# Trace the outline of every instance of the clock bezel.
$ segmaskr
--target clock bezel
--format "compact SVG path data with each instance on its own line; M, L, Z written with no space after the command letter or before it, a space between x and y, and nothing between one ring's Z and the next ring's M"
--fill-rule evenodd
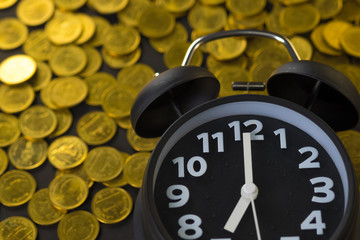
M174 144L169 141L175 141L173 136L179 131L179 128L187 128L193 125L194 118L199 117L201 113L209 110L218 111L218 107L222 105L224 109L224 104L237 104L242 103L265 104L264 106L280 107L286 111L291 111L309 120L305 125L311 122L323 132L335 146L338 153L344 161L344 173L348 179L348 191L347 196L343 196L346 203L343 217L339 225L330 240L343 239L348 239L352 232L355 224L358 210L358 198L356 177L348 155L344 147L334 131L322 120L313 113L302 107L294 103L275 97L259 95L235 95L233 96L225 97L207 102L185 114L169 127L160 140L151 157L145 173L143 186L140 190L136 205L136 210L134 216L136 221L144 233L145 238L138 237L137 239L164 239L168 240L173 239L168 233L161 220L156 208L154 194L154 186L158 169L162 164L158 162L158 158L163 159ZM244 114L256 115L249 108ZM202 121L201 117L195 121ZM269 116L265 114L258 114L257 115ZM180 134L177 138L181 138ZM283 120L282 118L274 117ZM346 195L345 185L344 190ZM237 115L238 113L230 115Z

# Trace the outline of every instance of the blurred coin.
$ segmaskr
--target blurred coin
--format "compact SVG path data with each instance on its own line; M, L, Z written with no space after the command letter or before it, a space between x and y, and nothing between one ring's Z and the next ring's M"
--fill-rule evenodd
M179 43L175 43L168 48L163 55L164 62L167 68L170 69L176 67L181 66L184 57L187 51L190 44L189 42L182 43L178 42ZM198 66L202 66L201 65L203 61L203 55L200 51L196 51L190 63L190 65Z
M0 176L5 172L8 166L8 158L6 153L1 147L0 150Z
M81 205L86 199L88 195L88 187L83 179L73 174L66 174L57 176L50 182L49 187L49 197L51 202L55 207L59 209L68 210L73 209Z
M54 0L55 3L58 9L66 10L71 11L77 10L78 9L82 7L87 1L88 0Z
M60 240L72 240L76 239L87 240L95 240L99 234L100 228L99 223L94 215L89 212L82 210L76 210L65 215L60 221L57 227L58 236Z
M1 84L0 87L0 108L3 112L8 113L17 113L22 111L26 109L31 105L35 98L35 93L33 89L30 84L26 83L21 83L23 84L14 85L10 86L5 84Z
M48 158L51 164L56 168L61 170L73 168L80 165L86 158L88 151L88 147L79 137L67 135L68 136L63 136L58 138L52 142L48 148Z
M101 0L88 0L88 4L98 12L98 13L107 15L108 14L113 14L118 12L124 9L127 5L129 1L130 0L105 0L107 1Z
M226 0L226 5L227 9L235 15L241 17L246 17L255 15L259 13L264 9L266 4L266 0L244 0L240 1L236 0Z
M51 89L50 98L53 103L58 107L63 108L67 108L75 106L82 102L86 97L88 92L88 88L85 82L78 77L65 77L63 78L59 78L52 81L53 85Z
M89 145L100 145L105 143L111 140L114 136L116 132L117 128L115 121L111 118L107 116L104 112L100 111L92 111L88 112L81 116L77 123L76 127L76 131L79 137Z
M34 91L38 91L45 87L47 85L48 85L52 77L52 73L50 68L46 63L37 61L36 64L37 68L35 73L28 81L29 84L31 85L34 90Z
M119 71L116 78L118 83L124 86L127 86L133 89L137 92L139 92L146 84L147 83L153 79L155 75L155 73L154 69L150 66L146 64L142 63L138 63L128 67L124 68Z
M64 108L60 109L54 110L54 112L56 116L57 121L57 125L55 129L49 136L51 138L57 137L65 133L71 126L73 119L73 118L72 114L70 110L66 108Z
M0 9L5 9L10 7L14 5L17 1L18 0L4 0L0 2Z
M9 50L14 49L21 46L26 40L28 36L28 30L27 26L18 20L18 19L10 17L6 17L1 19L0 20L0 50Z
M45 61L49 60L55 51L57 47L48 39L46 34L42 29L39 29L31 31L28 37L23 45L23 51L28 55L32 57L38 61Z
M91 204L91 209L93 213L99 221L107 224L111 224L119 222L125 219L129 215L132 210L133 205L133 201L129 193L125 190L121 188L103 188L96 193L93 198Z
M85 78L84 77L84 81L87 85L89 90L88 89L88 94L85 100L87 104L97 106L97 105L101 105L101 97L103 93L106 89L110 87L110 88L116 84L116 80L114 76L109 73L105 72L97 72L92 75Z
M356 57L360 57L360 47L358 43L359 43L360 39L360 27L354 27L356 26L352 27L351 27L344 31L340 38L340 43L345 52L350 55Z
M30 240L35 240L37 237L37 230L36 226L32 221L25 217L19 216L11 216L6 218L0 222L0 239L3 240L21 240L25 239Z
M324 39L323 34L325 28L325 24L320 24L312 31L310 37L312 42L317 50L322 53L325 54L333 56L337 56L341 55L341 51L339 51L335 49L330 47Z
M43 24L49 20L52 16L54 14L55 8L54 2L50 0L21 0L17 6L16 10L16 14L20 21L29 26L37 26Z
M0 147L4 147L8 146L14 142L18 139L21 133L19 127L19 122L17 117L9 114L1 113L0 114Z
M318 9L320 14L320 18L324 20L325 19L329 19L335 17L341 10L343 6L343 0L316 0L314 1L313 2L314 6Z
M139 17L138 26L139 31L145 36L149 38L156 38L163 37L171 33L175 26L176 21L174 16L162 8L151 5L145 9Z
M26 55L20 54L16 54L18 55L12 55L8 57L3 61L2 62L0 66L0 80L5 83L9 85L18 84L24 82L28 80L35 74L37 66L35 60L31 57ZM21 71L18 70L21 69Z
M127 131L127 139L128 143L132 146L132 148L138 151L152 151L155 147L159 140L159 138L145 138L138 136L135 132L133 128L129 128Z
M232 83L236 81L239 81L239 79L244 82L250 82L252 81L252 77L250 73L245 69L237 67L231 66L225 66L217 71L215 74L220 83L220 89L219 96L223 97L231 95L236 95L242 93L246 93L246 91L240 92L242 91L233 90L232 87Z
M85 43L92 38L95 33L96 27L94 20L88 15L84 13L76 13L76 16L80 21L82 25L82 32L78 39L75 42L75 44L80 45ZM86 2L86 1L87 0L83 1Z
M308 39L300 36L294 36L290 38L290 41L293 45L299 56L301 60L311 60L313 52L313 47L311 43L310 43Z
M29 173L25 171L19 170L10 170L0 176L0 203L6 206L10 207L19 206L29 201L35 192L36 188L36 181L34 177Z
M104 34L111 26L110 22L105 18L101 16L94 15L90 15L93 20L95 24L95 32L93 36L87 43L89 45L94 47L98 47L103 45L103 38Z
M119 22L123 23L124 25L134 27L138 25L139 18L143 11L150 5L150 1L148 0L130 0L124 9L118 12L117 15Z
M114 118L119 118L124 117L130 115L130 111L133 103L135 99L136 92L134 90L124 86L120 85L117 85L112 88L108 88L103 94L102 99L102 108L107 115Z
M66 214L66 210L60 210L54 207L51 202L49 196L49 192L48 188L44 188L37 191L30 200L27 207L27 211L31 220L40 225L51 225L56 223L62 219L65 215Z
M313 5L309 4L301 4L287 7L281 10L279 17L280 25L288 31L294 34L300 34L309 32L315 28L319 24L320 20L320 14L318 10Z
M73 174L78 176L84 180L88 187L89 188L94 184L93 180L89 178L85 170L84 165L85 164L82 164L78 166L73 168L60 170L58 169L56 170L55 175L56 176L68 174Z
M245 38L238 38L232 37L230 38L226 38L218 39L207 44L207 48L210 54L211 55L216 59L222 61L230 60L240 56L245 50L247 45L247 42Z
M80 19L75 16L75 14L68 12L56 12L52 19L49 20L45 25L45 31L50 41L57 45L63 45L71 43L77 40L80 36L83 30L83 27Z
M324 28L323 31L323 37L327 44L334 49L339 51L343 50L340 44L340 39L342 35L348 28L352 27L352 24L349 23L341 20L333 20L326 23Z
M12 165L18 169L23 170L28 170L37 168L45 162L47 155L47 151L48 145L45 140L32 141L26 140L23 136L16 141L9 147L8 152L9 159Z
M34 105L29 108L20 114L19 119L19 127L24 136L30 139L39 139L44 138L48 136L56 129L57 123L57 119L55 113L49 108L45 106L41 105Z
M87 56L85 52L81 47L74 45L65 45L67 46L62 46L56 49L54 53L49 60L49 65L53 72L58 76L62 77L73 76L81 72L85 67L87 63Z
M137 49L130 53L125 55L117 56L112 55L104 48L102 48L101 52L104 62L110 67L114 69L118 69L130 66L134 64L140 59L142 51L140 47L137 48Z
M138 152L133 154L127 159L127 161L124 170L125 177L128 179L128 183L132 186L136 188L140 188L142 185L143 178L148 161L152 153L148 152Z
M187 17L189 25L195 30L202 34L207 34L216 32L221 30L225 27L227 18L227 14L225 8L221 6L213 6L213 7L197 4L192 8L190 9Z
M97 49L93 47L89 46L84 46L83 49L87 57L87 63L85 67L78 75L82 77L86 77L90 76L94 74L101 68L102 64L102 59L101 55Z

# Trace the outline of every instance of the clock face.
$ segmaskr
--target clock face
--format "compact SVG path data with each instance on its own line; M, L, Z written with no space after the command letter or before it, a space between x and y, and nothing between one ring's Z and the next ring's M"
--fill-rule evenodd
M279 102L262 96L244 97L234 96L212 102L183 117L166 132L153 154L147 174L150 204L154 205L154 216L159 225L171 239L201 239L214 240L261 239L297 240L312 239L338 239L351 221L350 214L354 206L355 181L349 160L335 134L313 115L301 109L290 109L288 103Z

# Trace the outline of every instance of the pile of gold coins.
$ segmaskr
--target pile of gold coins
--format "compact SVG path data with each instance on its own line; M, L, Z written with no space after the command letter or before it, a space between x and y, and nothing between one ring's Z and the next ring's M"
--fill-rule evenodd
M302 59L325 63L344 73L360 92L360 0L137 0L1 0L0 6L0 240L33 239L115 239L133 239L132 212L137 192L140 187L147 162L159 138L147 139L137 136L131 126L129 117L132 104L138 92L158 72L181 65L184 55L191 42L200 36L224 30L243 29L256 29L276 32L289 38ZM231 90L231 83L240 79L244 81L266 81L274 70L291 59L284 46L270 39L233 37L214 41L204 45L194 55L191 64L207 67L221 82L220 96L248 93ZM348 151L357 172L360 177L360 134L356 129L337 133ZM251 93L268 94L264 91Z

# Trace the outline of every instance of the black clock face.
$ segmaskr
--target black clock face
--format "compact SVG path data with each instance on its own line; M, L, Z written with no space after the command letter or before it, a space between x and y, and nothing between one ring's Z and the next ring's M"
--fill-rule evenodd
M333 239L345 222L352 204L352 176L349 177L349 168L346 155L334 136L328 133L316 123L299 113L277 105L252 102L242 106L235 103L210 108L190 118L160 143L161 151L155 150L153 157L155 159L151 190L159 220L172 239L203 239L212 240L261 239L297 240L312 239ZM249 191L253 195L245 197L244 191Z

